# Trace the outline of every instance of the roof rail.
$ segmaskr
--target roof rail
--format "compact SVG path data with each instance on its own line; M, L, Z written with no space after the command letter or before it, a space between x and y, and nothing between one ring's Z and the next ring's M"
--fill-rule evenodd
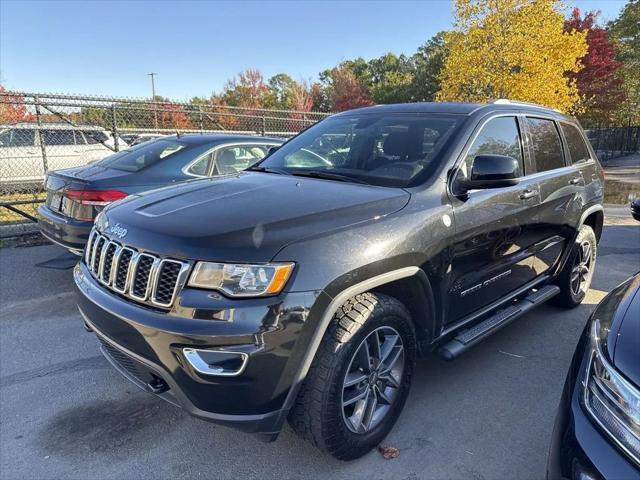
M497 99L490 103L494 104L509 105L509 104L516 105L520 105L538 108L556 111L554 112L563 113L559 110L554 108L548 107L534 103L521 101L517 101L506 99Z

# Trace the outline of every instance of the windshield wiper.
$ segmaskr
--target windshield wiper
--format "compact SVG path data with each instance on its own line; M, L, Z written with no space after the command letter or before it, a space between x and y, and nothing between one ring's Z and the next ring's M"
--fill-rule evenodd
M245 171L250 171L263 172L270 173L287 175L289 173L287 172L282 170L274 169L258 165L247 168Z
M344 175L333 173L321 171L311 170L313 171L301 171L291 172L291 175L298 176L316 178L334 180L355 183L368 185L368 183L360 179Z

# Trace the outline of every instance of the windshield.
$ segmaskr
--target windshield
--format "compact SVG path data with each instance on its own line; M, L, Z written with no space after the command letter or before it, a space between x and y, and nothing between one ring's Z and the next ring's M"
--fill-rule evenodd
M375 185L404 187L409 185L438 162L437 154L458 122L458 117L450 115L355 114L330 118L321 122L294 138L264 160L256 169L275 170L279 173L300 174L313 174L317 177L350 179Z
M188 147L188 144L174 139L159 139L161 140L150 141L109 156L97 163L105 167L132 172L136 172L167 158L176 153Z

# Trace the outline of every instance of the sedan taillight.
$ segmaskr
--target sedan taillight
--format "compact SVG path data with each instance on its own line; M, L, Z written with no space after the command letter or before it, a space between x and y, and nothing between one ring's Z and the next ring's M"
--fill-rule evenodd
M83 205L100 206L104 206L112 202L126 197L127 193L115 189L107 190L85 190L69 189L64 192L65 196Z

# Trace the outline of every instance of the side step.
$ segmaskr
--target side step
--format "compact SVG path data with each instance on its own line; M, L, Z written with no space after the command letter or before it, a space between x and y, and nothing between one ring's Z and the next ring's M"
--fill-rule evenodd
M499 311L490 317L468 329L461 331L451 340L439 348L438 352L440 356L447 360L453 360L474 345L532 309L542 304L560 292L560 288L555 285L547 285L523 298L516 304Z

